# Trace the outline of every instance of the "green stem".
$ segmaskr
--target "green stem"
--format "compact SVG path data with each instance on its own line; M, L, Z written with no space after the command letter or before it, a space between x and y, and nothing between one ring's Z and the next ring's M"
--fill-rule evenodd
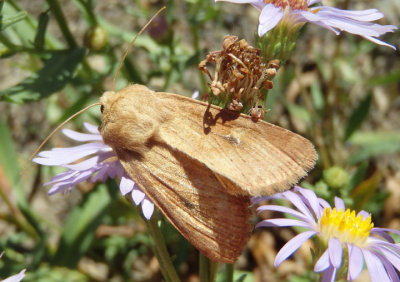
M167 282L176 282L180 280L171 260L167 250L166 244L158 224L157 210L155 210L152 217L149 221L146 221L149 232L153 239L154 243L154 251L159 263L162 274L164 278Z
M200 49L199 36L199 31L197 23L196 25L192 25L191 32L192 30L193 38L193 42L194 48L196 53L199 54L199 59L203 58L203 53ZM204 74L198 69L198 72L201 83L201 93L206 93L208 90L206 79Z
M68 26L67 21L57 0L47 0L47 2L53 14L56 19L62 33L69 47L69 48L73 49L74 48L78 48L78 45ZM83 70L86 75L87 73L89 77L93 77L93 73L91 68L85 58L82 61Z
M233 264L226 264L225 267L225 281L228 282L233 282L234 266Z
M213 261L212 261L203 255L204 254L199 253L199 268L200 282L211 282L215 281L216 273L217 273L218 263Z
M66 19L63 13L58 1L56 0L47 0L47 4L49 5L50 9L54 15L56 19L62 33L68 44L70 48L77 48L77 44L73 36L68 27Z

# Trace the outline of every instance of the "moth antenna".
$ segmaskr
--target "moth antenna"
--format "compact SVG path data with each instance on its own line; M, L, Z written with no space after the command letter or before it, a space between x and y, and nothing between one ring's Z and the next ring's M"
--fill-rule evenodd
M31 155L27 161L26 161L24 167L23 165L22 174L25 170L25 169L28 164L34 157L43 147L46 144L50 138L54 136L54 134L58 132L60 128L64 127L63 126L74 118L82 113L87 110L93 107L102 104L99 102L92 104L77 112L68 118L55 128L44 140L38 147Z
M124 61L127 56L128 53L132 47L136 40L146 29L152 22L162 11L166 9L166 7L164 6L155 13L152 17L146 24L146 25L142 27L142 28L133 39L128 46L121 60L113 79L112 86L111 90L114 91L115 84L117 75L118 75Z

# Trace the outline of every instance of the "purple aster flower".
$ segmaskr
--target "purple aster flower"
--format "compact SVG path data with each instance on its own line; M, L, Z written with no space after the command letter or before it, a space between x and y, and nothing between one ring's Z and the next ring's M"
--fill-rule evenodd
M146 219L150 219L154 209L154 205L145 195L137 184L127 175L112 148L105 144L97 127L88 123L83 123L88 133L81 133L67 129L62 130L63 134L73 140L80 142L84 142L84 144L68 148L54 148L49 151L43 151L39 153L37 158L33 159L34 162L43 165L64 167L68 170L55 176L48 182L43 185L53 185L47 193L50 195L63 191L69 191L76 185L81 182L86 181L96 182L97 181L105 182L107 178L113 178L117 177L121 180L119 186L122 196L130 193L133 200L136 205L141 205L143 213Z
M298 24L303 24L307 22L313 23L327 29L333 31L337 36L342 30L350 33L359 35L377 44L387 46L396 49L393 45L388 44L376 38L388 32L393 32L397 27L393 25L381 25L371 22L385 17L382 13L376 9L371 9L358 11L350 10L343 10L332 7L324 6L321 3L322 0L214 0L217 1L223 1L235 3L247 3L252 5L261 11L259 22L258 33L260 37L280 23L287 23L291 26ZM318 3L319 6L309 7Z
M315 264L314 271L323 273L323 281L334 281L337 273L342 265L343 252L348 254L347 280L353 280L358 277L362 270L365 261L372 281L400 281L399 277L396 271L400 271L400 245L395 243L393 239L387 232L400 234L397 230L373 227L370 214L362 210L356 215L355 211L346 210L343 200L337 197L335 199L335 205L333 209L325 200L318 198L314 192L296 186L293 191L288 191L268 197L257 198L252 201L256 203L268 199L286 199L294 205L296 209L275 205L261 205L256 212L269 211L276 211L285 213L295 218L287 218L269 219L261 221L256 227L274 227L295 226L307 229L287 242L277 254L274 264L276 268L301 246L305 241L314 236L318 236L325 250Z
M0 281L4 282L18 282L22 280L25 277L25 273L26 269L21 270L18 274L16 274L11 276L3 280ZM4 252L3 252L1 253L0 254L0 259L3 256Z

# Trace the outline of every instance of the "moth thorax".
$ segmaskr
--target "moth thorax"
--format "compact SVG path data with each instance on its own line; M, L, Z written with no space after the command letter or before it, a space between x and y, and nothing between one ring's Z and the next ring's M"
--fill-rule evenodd
M139 153L143 153L147 151L152 142L158 139L158 132L160 125L163 121L163 115L157 109L156 102L152 103L145 100L146 96L142 95L137 95L132 87L130 91L122 91L114 93L110 92L104 93L101 101L104 108L102 119L102 135L105 143L114 148L125 149Z

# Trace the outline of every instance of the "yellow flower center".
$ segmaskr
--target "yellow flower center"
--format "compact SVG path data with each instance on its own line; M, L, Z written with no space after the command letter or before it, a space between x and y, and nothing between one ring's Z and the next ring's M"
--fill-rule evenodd
M280 8L285 9L289 6L291 10L308 10L307 0L265 0L263 1L267 4L272 4L276 7L282 7Z
M360 215L356 217L356 214L354 210L352 211L348 209L344 212L341 208L338 212L335 207L332 211L329 207L324 209L323 214L320 220L319 225L320 233L322 237L326 240L330 238L335 237L343 243L351 243L360 247L364 246L370 232L374 225L371 221L371 215L365 219Z

